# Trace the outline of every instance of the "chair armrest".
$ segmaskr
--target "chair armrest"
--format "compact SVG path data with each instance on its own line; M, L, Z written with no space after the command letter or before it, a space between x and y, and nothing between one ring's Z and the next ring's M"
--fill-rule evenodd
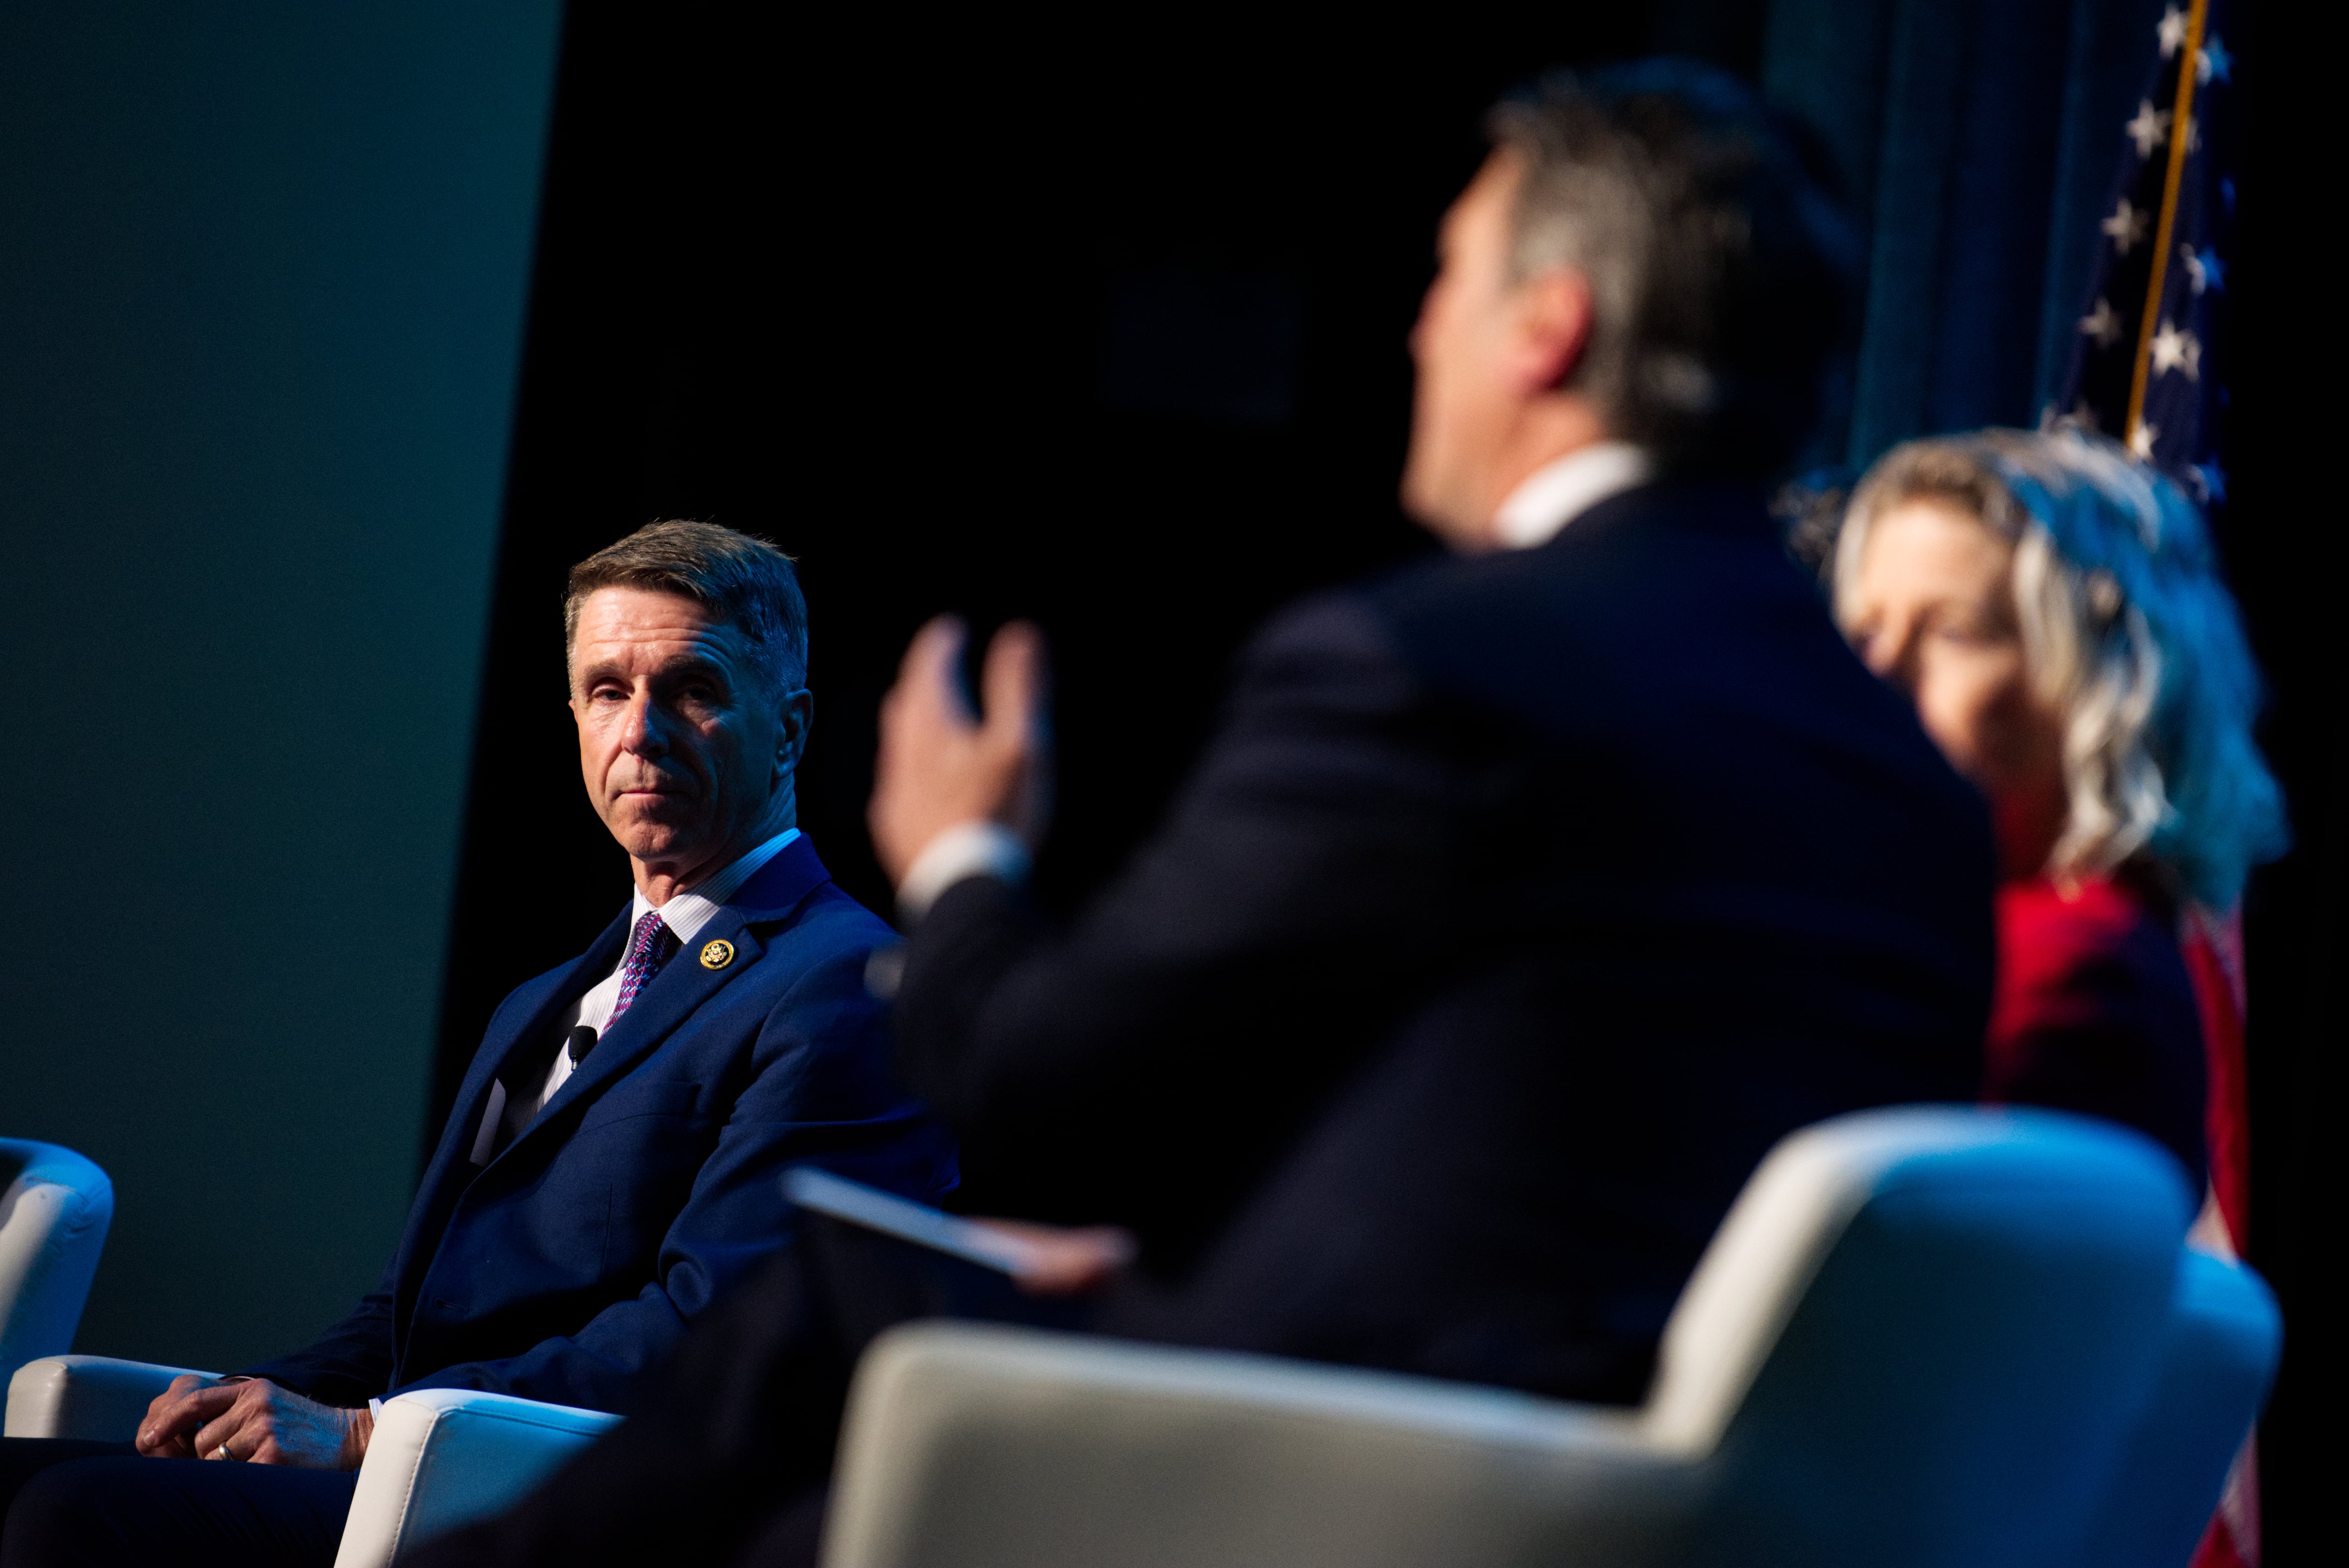
M1651 1443L1630 1415L1495 1389L1242 1355L1175 1349L990 1326L929 1322L883 1335L859 1366L843 1437L823 1559L827 1568L982 1567L1112 1568L1204 1563L1345 1568L1663 1563L1701 1495L1702 1468Z
M64 1148L0 1138L0 1378L33 1359L68 1352L103 1247L112 1214L112 1189L102 1170Z
M2189 1248L2182 1254L2168 1333L2152 1394L2125 1446L2084 1545L2071 1559L2082 1568L2107 1568L2113 1564L2187 1563L2220 1499L2230 1464L2263 1405L2281 1355L2282 1325L2279 1307L2264 1282L2246 1265Z
M107 1357L70 1355L36 1359L16 1369L8 1387L5 1429L5 1437L76 1439L130 1442L153 1399L182 1374L212 1378L219 1374Z
M397 1396L380 1406L336 1561L336 1568L388 1568L432 1535L503 1511L568 1459L619 1423L618 1416L483 1392L436 1388Z

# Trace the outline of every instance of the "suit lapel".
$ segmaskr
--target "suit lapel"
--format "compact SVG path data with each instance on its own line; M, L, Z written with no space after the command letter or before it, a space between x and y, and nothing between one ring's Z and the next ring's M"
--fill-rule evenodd
M511 1026L502 1026L484 1040L460 1086L448 1130L421 1186L437 1197L436 1185L456 1172L470 1180L470 1157L493 1081L503 1076L518 1053L537 1043L557 1016L611 970L617 962L630 927L631 908L626 907L589 949L564 970L535 1007Z
M757 963L765 947L747 927L789 920L809 895L830 879L804 833L772 857L648 984L528 1128L492 1163L501 1162L526 1145L542 1142L566 1109L596 1094L643 1060L709 999ZM701 960L713 943L730 943L733 957L716 968ZM486 1098L487 1079L480 1091Z
M402 1241L394 1288L395 1345L402 1347L415 1296L443 1240L450 1214L475 1172L469 1160L492 1082L503 1072L516 1051L549 1027L554 1017L613 967L629 928L631 910L625 909L591 947L555 978L535 1007L509 1025L493 1025L469 1068L441 1141L423 1178Z

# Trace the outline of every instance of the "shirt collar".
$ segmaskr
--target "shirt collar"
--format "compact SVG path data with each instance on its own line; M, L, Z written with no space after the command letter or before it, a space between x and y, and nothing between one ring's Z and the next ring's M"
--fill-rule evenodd
M1540 468L1517 485L1496 511L1494 530L1504 548L1523 549L1546 543L1577 517L1612 496L1646 482L1654 474L1654 460L1646 449L1626 442L1609 440L1583 447Z
M690 890L675 893L666 904L657 907L665 925L674 934L681 944L689 943L743 884L778 853L801 835L796 826L761 843ZM640 890L636 893L631 916L632 924L655 908Z

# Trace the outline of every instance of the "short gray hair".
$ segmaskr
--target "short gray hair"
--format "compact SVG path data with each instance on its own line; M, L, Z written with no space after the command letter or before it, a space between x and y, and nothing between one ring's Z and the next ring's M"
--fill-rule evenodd
M1912 500L1940 500L2014 544L2011 585L2030 679L2063 721L2062 748L2069 815L2045 871L2063 881L2106 873L2140 855L2163 873L2171 892L2223 913L2238 900L2251 867L2282 852L2289 841L2281 793L2253 738L2262 685L2201 514L2178 489L2112 440L2071 428L2044 433L1994 428L1962 437L1909 441L1883 456L1856 488L1834 557L1837 616L1847 624L1871 525L1889 511Z
M574 643L581 607L588 595L605 587L624 586L670 593L690 599L743 633L751 646L761 676L776 696L795 693L805 685L809 644L807 611L792 559L766 541L712 523L674 520L653 522L575 565L570 572L564 610L564 649L566 665Z
M1803 167L1783 129L1745 88L1722 72L1687 61L1658 59L1583 76L1557 73L1495 107L1486 119L1490 139L1521 162L1510 263L1517 280L1562 265L1582 273L1593 290L1594 332L1570 383L1598 403L1617 436L1652 448L1669 465L1716 467L1757 479L1778 471L1812 431L1823 366L1841 329L1858 245L1854 230Z

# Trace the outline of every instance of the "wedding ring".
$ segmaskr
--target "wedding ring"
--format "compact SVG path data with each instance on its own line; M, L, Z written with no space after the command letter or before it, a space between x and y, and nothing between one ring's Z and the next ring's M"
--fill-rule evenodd
M225 1442L224 1442L215 1449L211 1457L216 1460L227 1460L233 1458Z

